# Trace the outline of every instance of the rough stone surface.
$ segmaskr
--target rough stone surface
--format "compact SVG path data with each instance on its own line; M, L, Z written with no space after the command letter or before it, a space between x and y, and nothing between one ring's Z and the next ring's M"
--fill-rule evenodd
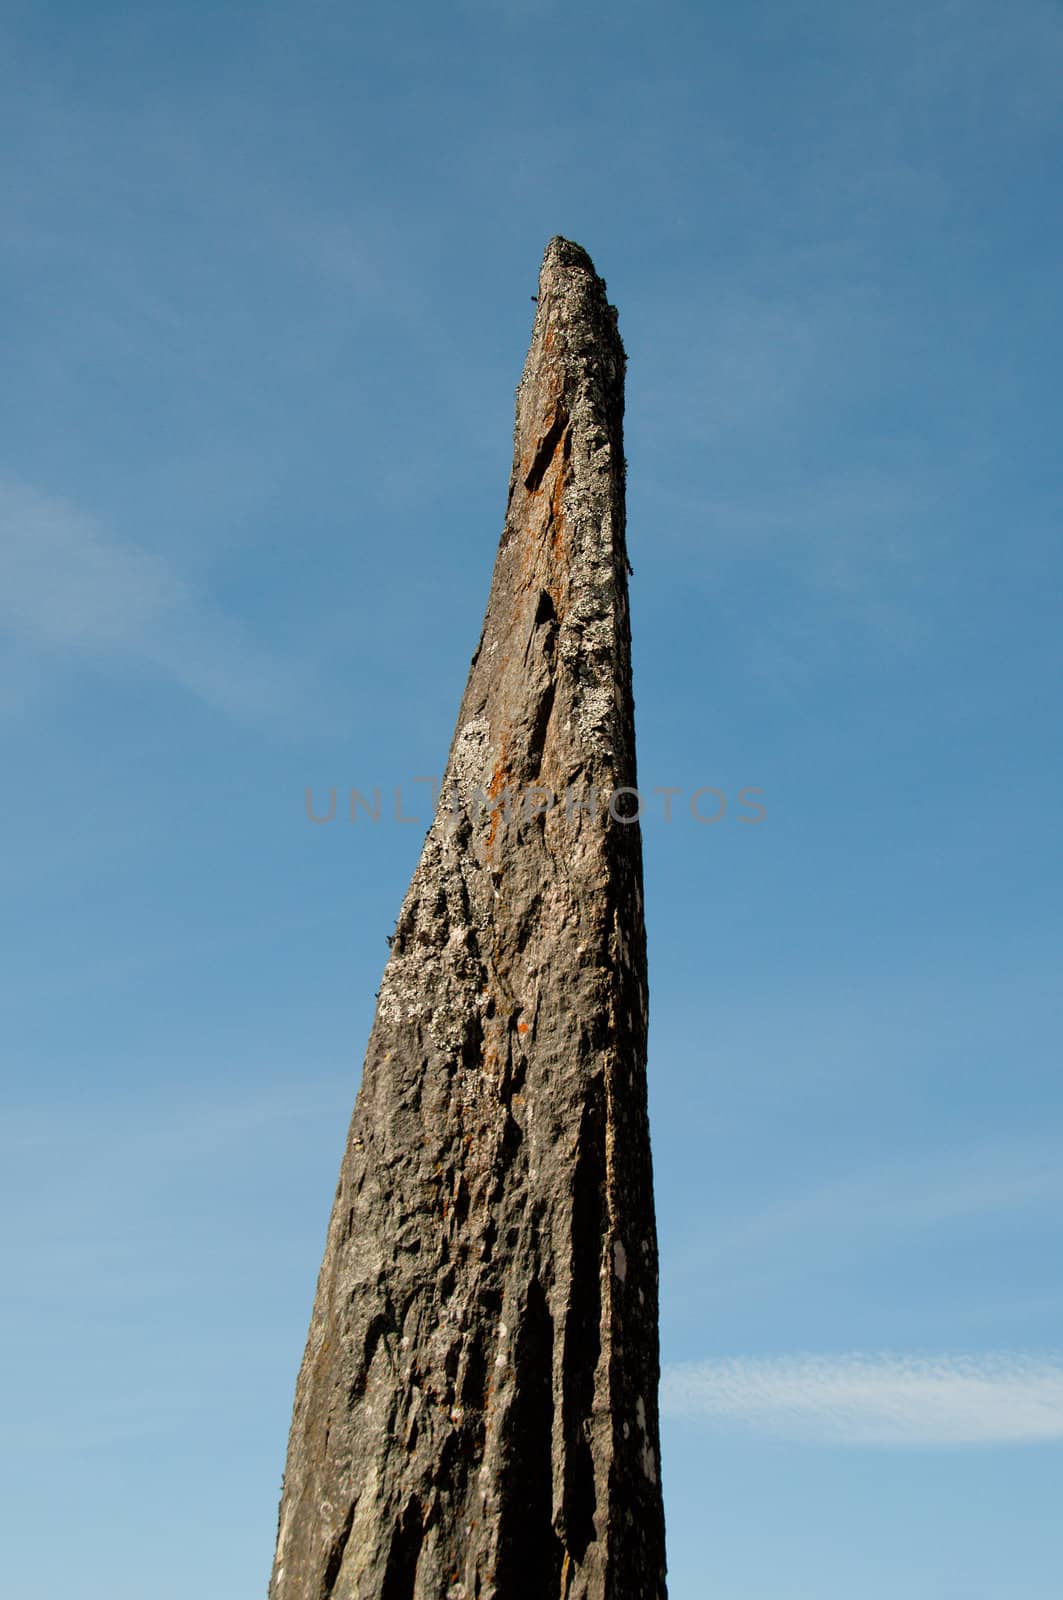
M544 255L531 347L519 389L510 498L481 639L474 656L435 819L399 916L341 1170L296 1396L270 1600L657 1600L665 1594L658 1432L658 1274L645 1084L647 998L639 826L609 817L608 796L636 782L624 517L623 350L604 286L581 247L556 237ZM527 792L534 784L560 797L554 808Z

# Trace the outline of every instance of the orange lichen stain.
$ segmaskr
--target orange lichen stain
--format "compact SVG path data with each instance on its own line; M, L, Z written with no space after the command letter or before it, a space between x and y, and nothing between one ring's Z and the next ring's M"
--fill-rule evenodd
M550 460L536 488L527 490L530 506L539 506L539 515L529 522L528 531L519 552L519 571L518 588L523 591L541 586L540 562L544 547L551 552L554 565L563 569L565 560L565 526L563 495L570 479L569 460L571 429L566 426L557 441ZM558 614L557 596L552 594Z
M501 1056L498 1050L492 1046L488 1046L483 1050L482 1060L482 1064L485 1069L489 1069L497 1066L501 1064Z
M328 1359L331 1347L331 1339L326 1337L316 1354L313 1363L315 1370L317 1370L324 1366Z
M508 769L508 734L503 732L500 751L488 790L488 797L494 801L509 786L510 780ZM493 847L503 807L496 807L490 812L491 820L490 830L486 843L485 850L489 853Z
M529 1030L529 1025L523 1022L518 1024L518 1032L522 1033L527 1033Z
M554 481L551 502L552 546L555 559L560 563L564 557L564 535L565 529L563 503L563 495L568 480L567 463L563 452L561 463L557 469ZM567 433L559 443L559 447L564 453L567 442Z

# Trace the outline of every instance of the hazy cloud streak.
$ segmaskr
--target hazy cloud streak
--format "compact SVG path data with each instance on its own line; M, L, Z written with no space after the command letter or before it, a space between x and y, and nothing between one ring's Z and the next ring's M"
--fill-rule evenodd
M13 479L0 479L0 626L24 653L27 647L41 656L122 657L153 667L191 693L231 716L253 719L295 715L304 697L294 674L244 634L240 626L185 582L159 553L111 537L80 509Z
M1035 1356L1011 1353L958 1356L913 1357L886 1353L733 1359L671 1365L663 1372L661 1400L666 1417L739 1422L764 1433L858 1445L920 1447L1001 1444L1063 1440L1063 1355Z

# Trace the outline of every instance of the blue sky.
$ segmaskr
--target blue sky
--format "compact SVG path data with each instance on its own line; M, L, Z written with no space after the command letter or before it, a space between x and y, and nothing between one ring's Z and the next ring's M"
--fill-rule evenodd
M0 276L6 319L0 462L0 732L5 746L3 1235L2 1459L7 1589L42 1600L252 1600L267 1584L289 1411L342 1143L390 932L426 823L308 823L304 791L401 786L407 815L444 758L486 595L509 469L513 405L543 246L558 231L584 243L609 283L630 357L627 438L636 689L643 784L683 788L670 824L651 806L644 831L650 947L652 1109L662 1255L663 1457L673 1600L1058 1600L1061 1570L1063 1096L1060 1089L1059 401L1063 14L1048 3L602 5L529 0L364 8L334 4L12 4L0 20ZM729 797L719 824L696 824L686 798L702 785ZM741 823L741 787L763 790L764 822Z

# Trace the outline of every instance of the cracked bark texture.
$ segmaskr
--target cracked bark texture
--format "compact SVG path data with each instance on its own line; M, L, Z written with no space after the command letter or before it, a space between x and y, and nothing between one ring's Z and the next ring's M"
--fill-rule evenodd
M666 1594L658 1435L658 1273L645 1081L647 997L639 826L609 816L608 796L636 783L624 510L623 349L604 284L580 246L555 237L544 254L531 347L519 388L510 494L482 635L473 659L434 822L398 918L346 1147L294 1406L270 1600L654 1600Z

